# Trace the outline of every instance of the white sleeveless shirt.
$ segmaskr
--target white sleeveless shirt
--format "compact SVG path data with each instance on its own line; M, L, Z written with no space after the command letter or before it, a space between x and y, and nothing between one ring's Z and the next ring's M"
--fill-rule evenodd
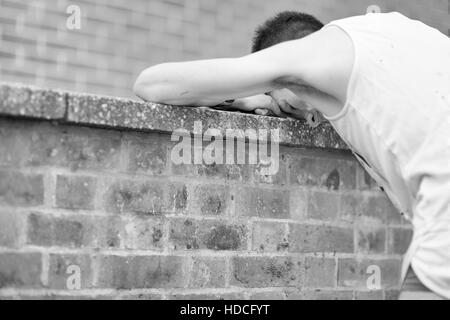
M353 42L355 59L347 94L347 101L341 112L333 117L325 117L354 152L365 169L384 190L398 210L415 225L413 241L404 262L403 276L410 264L423 284L436 293L450 299L450 69L450 39L438 31L418 21L412 20L398 13L371 14L334 21L324 27L337 26L347 33Z

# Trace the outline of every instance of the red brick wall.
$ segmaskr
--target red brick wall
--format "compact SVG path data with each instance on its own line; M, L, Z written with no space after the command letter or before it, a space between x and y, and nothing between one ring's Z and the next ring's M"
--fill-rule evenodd
M0 118L0 299L29 298L178 299L182 298L231 299L394 299L398 289L401 259L411 236L411 231L387 199L348 152L296 147L280 147L280 173L270 179L260 175L256 166L196 165L175 166L168 158L173 144L167 134L99 129L16 118ZM381 290L370 291L367 285L369 266L381 268ZM81 288L74 290L68 284L71 265L81 270Z
M150 65L169 60L180 60L243 55L248 53L254 28L272 15L283 10L298 10L313 14L326 23L334 19L365 13L368 5L377 4L383 12L399 11L413 18L421 20L447 34L450 28L449 5L448 0L298 0L263 1L259 0L130 0L98 0L94 1L82 0L0 0L0 81L16 81L52 87L58 87L85 92L101 93L116 96L132 96L131 86L139 71ZM81 10L81 30L68 30L66 26L66 9L71 4L77 4Z

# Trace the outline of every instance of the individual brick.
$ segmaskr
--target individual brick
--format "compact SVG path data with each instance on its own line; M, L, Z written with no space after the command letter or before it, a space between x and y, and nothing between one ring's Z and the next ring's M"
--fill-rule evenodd
M282 223L266 222L255 222L253 226L252 239L252 250L256 251L267 252L282 252L287 250L289 246L286 231L286 225Z
M12 206L16 206L29 207L42 205L44 201L44 184L42 175L30 174L24 174L16 172L12 172L0 171L0 203Z
M42 286L40 277L42 268L41 253L0 253L0 289L7 288L39 288Z
M160 215L163 213L164 205L164 184L157 182L141 182L128 180L130 181L120 181L112 183L108 188L105 195L104 200L106 210L113 213L134 213L140 215Z
M290 181L292 185L297 185L309 187L317 187L326 190L338 191L355 189L356 185L356 166L354 162L343 160L329 159L323 158L291 157L289 166L291 181Z
M334 259L313 257L305 257L305 286L309 288L321 288L334 287L335 285L336 264Z
M217 251L241 251L247 249L247 230L245 224L233 223L228 223L224 221L217 221L209 220L199 221L188 219L173 219L170 224L170 229L169 240L173 249L178 250L192 250L207 249Z
M158 218L134 217L124 222L124 228L123 245L126 249L141 250L162 249L164 246L164 221Z
M406 253L411 243L413 236L413 229L397 228L392 228L389 232L389 242L388 249L389 253L398 254L402 255Z
M21 235L25 232L24 230L25 228L23 218L21 213L12 211L10 210L0 209L0 247L17 248L21 245Z
M308 202L308 192L302 189L294 189L290 191L290 218L297 221L303 221L307 218Z
M357 249L359 253L372 254L381 254L385 253L386 249L387 238L386 231L385 227L381 226L374 224L376 225L362 226L358 226L356 230L356 239L358 248Z
M64 126L58 127L37 125L31 128L29 140L30 146L30 154L26 164L33 166L54 166L68 168L73 171L82 170L115 170L120 168L120 156L121 142L120 135L115 132L96 129L89 129L85 128Z
M378 289L394 289L399 287L401 263L400 260L394 260L390 259L384 260L357 260L349 258L347 259L338 259L338 286L344 287L359 288L366 290L368 289L373 290L373 286L376 282L374 277L378 276L377 271L380 271L380 277L379 281L381 288L375 288Z
M225 282L227 271L227 266L225 258L207 257L194 257L193 259L189 282L189 288L218 288L225 287Z
M128 171L137 174L160 175L164 174L166 170L167 158L167 143L160 135L154 134L148 134L142 140L144 141L131 141L129 145L129 158Z
M192 191L188 209L191 214L207 216L226 216L229 211L231 199L231 196L229 187L222 186L218 185L199 185L194 187Z
M330 193L322 192L311 192L308 204L308 217L313 219L320 220L333 220L337 218L339 210L339 195Z
M48 286L50 289L67 290L71 291L76 290L88 289L92 287L92 275L91 260L88 255L81 255L67 254L63 255L55 254L50 254L49 262L48 281ZM72 277L76 277L79 276L79 288L73 287L78 284L71 281ZM78 270L80 274L77 274Z
M304 269L303 261L299 258L287 257L234 257L232 260L232 270L231 285L242 287L251 288L276 287L297 287L303 285Z
M56 205L58 208L71 209L80 209L91 210L95 208L95 199L97 183L95 179L90 177L68 176L57 176L56 187Z
M80 248L84 247L99 248L115 248L120 246L120 240L121 236L120 223L114 218L109 217L93 219L89 217L76 216L68 218L62 217L55 217L32 212L28 217L27 243L33 245L47 247L54 246L72 248Z
M290 224L289 227L290 230L289 235L289 251L292 252L306 253L327 252L352 253L354 252L353 230L349 228L336 227L321 225L300 225Z
M169 256L101 256L96 258L98 265L98 280L96 284L96 288L109 288L121 290L132 289L161 288L180 288L186 286L186 277L183 271L185 263L183 257Z
M333 300L353 300L353 291L321 290L309 290L301 291L295 290L297 291L290 291L286 292L287 300L316 300L320 301Z
M289 219L289 192L282 190L276 190L252 188L248 187L249 188L239 188L236 192L236 215L241 216L266 218L277 219Z

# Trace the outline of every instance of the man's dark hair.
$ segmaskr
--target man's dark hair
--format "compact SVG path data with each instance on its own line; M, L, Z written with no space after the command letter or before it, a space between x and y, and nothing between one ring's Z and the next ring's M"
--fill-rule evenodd
M286 11L278 14L267 21L257 29L253 42L252 51L253 53L267 48L282 42L299 39L319 30L324 26L321 22L314 17L310 15L298 12L290 11Z

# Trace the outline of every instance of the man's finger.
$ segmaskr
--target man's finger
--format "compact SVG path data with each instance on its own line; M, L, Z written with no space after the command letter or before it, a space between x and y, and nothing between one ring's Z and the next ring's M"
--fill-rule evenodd
M266 109L255 109L255 114L262 116L267 116L269 114L270 110Z
M286 100L282 100L279 104L280 110L287 114L290 114L294 112L296 110L290 106L287 102Z

